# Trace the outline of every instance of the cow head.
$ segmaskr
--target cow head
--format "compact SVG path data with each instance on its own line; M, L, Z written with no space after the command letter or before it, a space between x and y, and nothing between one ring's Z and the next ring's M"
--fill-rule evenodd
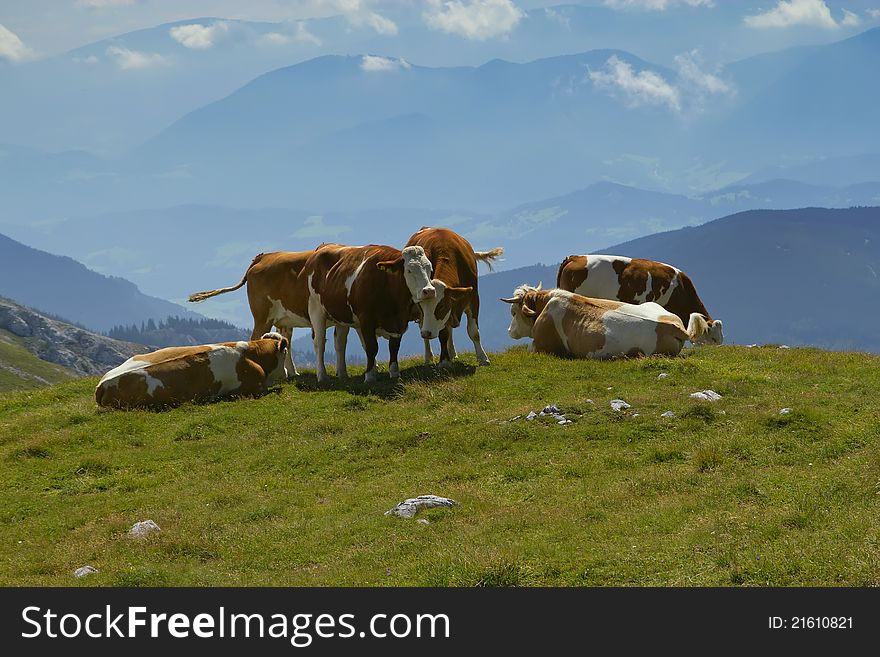
M396 260L378 262L377 266L380 270L390 272L402 272L408 289L409 289L414 304L434 297L436 293L435 287L432 285L431 276L433 272L433 267L422 246L408 246L403 249L401 257Z
M473 291L473 287L455 287L449 286L437 279L430 281L436 293L431 297L418 303L422 314L421 323L421 336L425 339L432 339L438 337L441 330L446 327L451 315L454 303L459 300L465 295Z
M537 309L537 294L540 290L540 285L536 288L526 285L522 285L515 289L513 297L500 300L511 305L511 312L512 320L507 332L512 339L519 339L531 337L536 319L540 313Z
M723 328L721 320L708 321L709 329L701 338L698 342L698 344L704 344L721 345L723 342Z
M278 382L287 378L287 374L285 365L286 361L286 357L290 347L288 339L277 332L270 332L263 335L260 339L269 339L277 342L277 358L275 367L270 371L267 372L267 385L270 386L274 385Z

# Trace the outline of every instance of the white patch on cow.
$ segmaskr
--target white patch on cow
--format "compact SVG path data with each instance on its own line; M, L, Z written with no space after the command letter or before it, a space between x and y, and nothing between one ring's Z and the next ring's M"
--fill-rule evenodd
M246 341L237 341L236 343L236 347L239 351L243 351L249 347L249 343Z
M268 317L268 320L275 326L279 328L310 328L311 325L307 317L300 316L292 312L283 305L281 301L267 296L271 306Z
M142 370L141 373L145 380L147 387L147 391L148 395L153 395L157 389L165 387L162 381L150 375L146 370Z
M222 345L214 345L208 353L209 366L215 382L220 382L220 387L219 394L226 394L237 389L241 386L241 382L238 377L237 366L242 356L240 352L236 349Z
M345 281L346 296L347 300L350 295L352 287L359 274L360 274L367 261L365 258L358 266L353 273L348 276Z
M446 327L451 315L451 306L449 312L443 317L439 319L435 316L437 307L445 297L446 293L446 285L441 281L434 279L431 282L435 290L435 297L420 301L419 305L422 312L422 320L420 323L420 329L424 332L426 331L430 333L430 339L438 337L441 330Z
M631 262L631 258L605 255L587 255L587 276L583 283L574 292L583 296L618 300L619 286L618 275L613 266L614 261Z
M605 330L605 343L599 355L608 356L616 356L629 353L632 349L637 349L646 355L653 355L657 348L657 339L656 326L661 316L669 316L669 312L657 303L650 302L639 305L626 304L615 310L606 311L602 319Z
M143 360L136 360L136 357L130 358L120 365L106 373L100 380L98 385L101 385L113 379L117 379L127 373L132 372L137 372L145 369L151 365L151 363Z
M566 351L570 352L568 337L564 329L563 320L569 304L569 300L563 295L554 295L548 303L544 310L553 321L556 330Z

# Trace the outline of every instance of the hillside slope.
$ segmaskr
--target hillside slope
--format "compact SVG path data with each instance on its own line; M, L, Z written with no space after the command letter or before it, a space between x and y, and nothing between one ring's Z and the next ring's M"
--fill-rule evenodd
M65 381L73 378L73 374L61 366L44 361L33 354L24 346L24 339L0 328L0 392L6 392L11 390L28 389Z
M682 585L880 585L880 495L880 410L872 400L880 383L878 357L795 349L718 347L686 351L682 358L603 362L569 361L516 351L493 355L493 366L475 369L472 359L446 374L404 362L400 385L383 378L370 390L355 382L316 387L313 373L261 399L185 406L162 413L102 411L93 404L94 378L32 392L0 395L0 585ZM382 515L404 498L427 493L449 496L460 506L426 513L427 525ZM556 403L575 423L564 427L549 419L527 421L520 416ZM130 525L149 517L162 531L141 543L125 536ZM688 394L708 387L724 395L717 403L695 401ZM627 413L612 412L608 402L617 396L633 405ZM73 570L88 563L101 572L75 581Z
M48 317L31 309L6 299L0 298L0 331L9 337L9 343L24 349L33 356L45 362L47 368L51 362L74 376L86 376L102 374L135 354L147 351L145 346L117 340L91 332L58 319ZM45 383L58 381L57 375L55 379L47 379Z

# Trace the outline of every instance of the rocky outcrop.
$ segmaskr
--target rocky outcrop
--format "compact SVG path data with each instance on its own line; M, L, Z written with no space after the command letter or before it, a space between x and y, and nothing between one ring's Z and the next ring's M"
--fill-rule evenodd
M134 354L147 352L147 348L141 345L116 340L41 314L37 311L0 297L0 328L22 338L26 349L41 359L63 366L78 376L100 375L118 365Z

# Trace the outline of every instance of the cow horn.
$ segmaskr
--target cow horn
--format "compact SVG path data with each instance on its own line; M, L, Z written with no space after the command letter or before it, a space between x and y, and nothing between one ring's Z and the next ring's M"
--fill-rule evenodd
M520 303L521 299L517 297L513 297L509 298L500 298L499 300L506 303L511 304Z
M538 291L542 290L542 282L539 282L538 286L535 288L537 292Z
M527 306L523 306L522 309L522 314L528 317L533 317L538 315L537 311L536 311L532 309Z

